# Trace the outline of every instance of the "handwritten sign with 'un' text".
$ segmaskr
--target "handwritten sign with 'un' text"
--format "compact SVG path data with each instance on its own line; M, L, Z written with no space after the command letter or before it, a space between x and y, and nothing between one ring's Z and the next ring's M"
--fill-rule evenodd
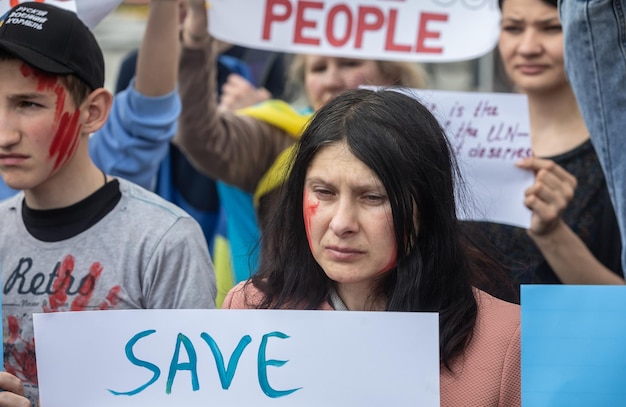
M532 156L529 116L527 99L526 95L506 93L458 92L398 88L397 90L417 99L430 110L437 119L445 132L457 159L463 180L457 189L462 192L457 206L459 218L466 220L488 221L526 228L530 227L531 213L523 204L525 190L532 185L534 178L532 171L523 170L515 166L516 161ZM372 89L379 89L375 87L366 87Z
M439 406L439 372L438 317L436 313L423 313L257 310L124 310L118 311L94 311L34 314L34 324L41 403L45 406L81 407L178 406L342 406Z
M465 219L493 221L526 228L530 226L531 213L524 205L524 192L534 182L534 175L531 171L519 169L514 162L532 155L527 97L521 94L431 91L418 91L418 96L440 121L456 155L463 177L468 200L459 203L460 217Z

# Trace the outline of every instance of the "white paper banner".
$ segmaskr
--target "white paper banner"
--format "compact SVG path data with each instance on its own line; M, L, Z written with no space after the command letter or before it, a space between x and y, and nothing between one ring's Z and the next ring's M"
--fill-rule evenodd
M520 159L532 156L528 103L525 94L432 91L416 90L417 94L439 120L453 147L465 183L463 187L469 196L462 197L458 205L460 219L483 220L526 228L530 227L531 212L523 203L525 195L524 191L534 183L534 175L532 171L520 169L513 164Z
M122 0L35 0L38 2L46 3L70 10L77 12L82 21L89 27L93 28L122 2ZM0 0L0 15L4 15L8 10L17 5L31 0Z
M407 89L406 93L422 102L440 122L454 150L464 182L462 186L468 195L462 197L458 204L459 218L467 220L489 221L526 228L530 226L531 212L523 203L525 190L533 184L534 178L532 171L520 169L513 164L520 159L532 156L527 95L507 93L457 92L414 89Z
M248 406L338 406L439 406L439 373L438 314L428 313L255 310L129 310L125 311L93 311L34 314L34 324L40 397L42 406L95 407Z
M377 59L386 59L428 62L445 62L472 59L490 52L496 44L499 32L500 13L495 0L313 0L307 1L285 0L211 0L209 14L211 35L226 41L255 48L301 53Z

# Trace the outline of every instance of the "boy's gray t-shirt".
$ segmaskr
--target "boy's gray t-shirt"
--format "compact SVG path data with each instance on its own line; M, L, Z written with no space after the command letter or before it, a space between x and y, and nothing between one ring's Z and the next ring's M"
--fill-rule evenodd
M32 313L82 310L141 309L215 308L216 285L215 274L205 239L198 224L182 210L154 194L130 182L120 179L121 198L114 209L91 228L71 238L57 242L41 242L28 233L21 216L21 208L24 197L22 193L0 204L0 262L2 273L2 302L5 370L17 376L24 381L26 392L31 401L37 400L37 383L32 320Z

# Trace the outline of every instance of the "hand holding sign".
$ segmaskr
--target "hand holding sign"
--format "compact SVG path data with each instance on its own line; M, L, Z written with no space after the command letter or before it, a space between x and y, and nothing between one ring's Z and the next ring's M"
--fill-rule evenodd
M560 166L551 160L535 158L528 158L517 163L518 167L535 171L535 183L525 191L525 198L524 203L532 212L531 224L529 230L531 234L544 235L549 233L561 222L561 216L574 196L574 192L577 184L576 178Z
M199 16L202 14L206 16L207 10L209 6L206 1L207 0L185 0L186 3L189 11L195 13Z
M6 372L0 372L0 405L8 407L30 407L31 405L29 400L24 395L24 389L21 380L15 376Z
M187 0L188 11L183 23L183 42L187 47L194 48L199 47L208 38L208 20L206 4L205 0Z

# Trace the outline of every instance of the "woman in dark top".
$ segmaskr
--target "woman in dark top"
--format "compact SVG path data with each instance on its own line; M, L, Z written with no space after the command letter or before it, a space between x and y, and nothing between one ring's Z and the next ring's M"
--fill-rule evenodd
M535 157L520 162L518 166L535 172L535 183L525 192L524 203L532 212L531 227L527 230L503 225L482 223L468 225L476 229L476 237L484 240L509 270L516 283L624 284L620 260L621 244L618 226L608 193L604 176L571 87L566 77L563 56L563 40L556 0L499 0L502 16L499 50L505 71L516 90L527 95L529 104L532 146Z

